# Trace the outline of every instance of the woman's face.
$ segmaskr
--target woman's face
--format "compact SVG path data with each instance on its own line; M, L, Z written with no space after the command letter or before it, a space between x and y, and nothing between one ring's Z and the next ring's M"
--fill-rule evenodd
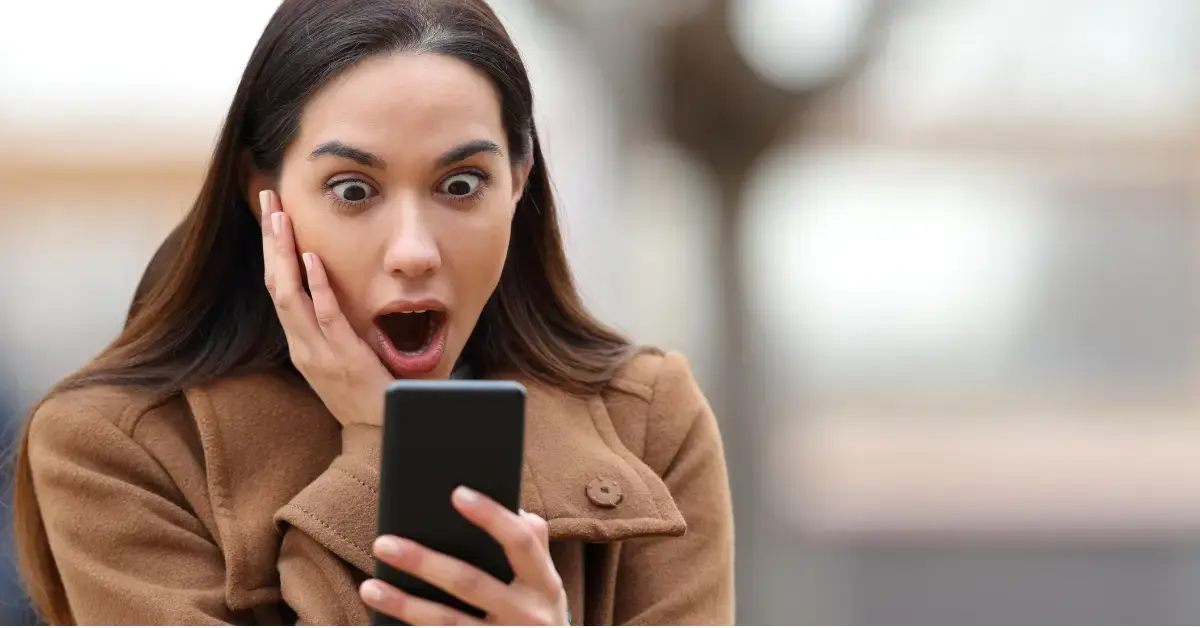
M395 54L368 59L334 80L305 106L297 139L287 149L277 187L283 209L293 221L298 251L316 253L323 261L339 303L350 324L398 378L447 378L498 281L506 258L514 209L529 170L512 165L497 92L485 74L454 58L430 54Z

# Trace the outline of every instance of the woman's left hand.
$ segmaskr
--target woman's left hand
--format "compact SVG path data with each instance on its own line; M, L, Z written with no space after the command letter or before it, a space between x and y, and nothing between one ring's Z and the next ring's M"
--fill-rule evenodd
M567 599L561 579L552 562L549 552L548 528L544 519L529 513L515 514L484 495L461 486L453 495L453 504L468 520L487 532L502 545L515 576L512 584L506 584L472 565L429 549L409 540L385 536L377 539L374 548L377 557L385 563L430 583L461 600L487 613L485 618L477 618L449 607L407 594L379 580L372 579L363 583L359 593L367 605L380 612L413 625L568 625Z

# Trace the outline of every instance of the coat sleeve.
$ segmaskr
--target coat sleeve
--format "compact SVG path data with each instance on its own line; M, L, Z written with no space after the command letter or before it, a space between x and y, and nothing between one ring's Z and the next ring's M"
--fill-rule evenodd
M370 621L369 612L359 597L357 587L364 574L372 572L374 561L369 550L375 536L375 511L378 503L379 465L381 429L373 426L351 426L341 430L342 451L321 474L275 513L276 522L284 532L280 564L280 582L284 600L292 609L299 609L299 621L305 625L362 624ZM372 513L371 517L347 517L346 512ZM313 600L325 600L318 605Z
M90 625L211 625L290 621L321 625L362 622L368 618L347 565L300 530L290 529L285 533L278 559L280 586L256 591L252 609L230 609L224 552L153 451L136 439L136 419L120 407L93 403L86 397L48 401L36 414L29 429L29 456L36 495L52 552L76 623Z
M223 555L197 516L187 507L169 475L142 446L116 424L119 418L105 408L51 399L40 408L30 424L28 451L34 486L49 543L76 623L89 625L222 624L238 621L225 602L225 573Z
M715 417L697 385L683 356L668 353L661 364L649 410L645 458L654 468L664 468L661 475L686 522L688 531L681 537L641 539L626 542L621 550L615 596L614 623L630 625L731 625L734 621L733 545L733 519L731 499L722 443Z

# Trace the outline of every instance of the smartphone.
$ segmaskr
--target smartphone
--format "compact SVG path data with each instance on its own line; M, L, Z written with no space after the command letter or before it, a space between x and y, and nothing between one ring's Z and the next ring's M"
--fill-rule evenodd
M520 503L525 421L525 388L518 382L481 380L399 380L386 391L383 433L378 535L396 535L467 562L505 582L512 582L513 573L501 546L490 535L464 518L451 504L452 490L464 484L516 512ZM376 560L376 577L404 591L482 618L483 613L436 587ZM405 625L394 618L375 612L374 625Z

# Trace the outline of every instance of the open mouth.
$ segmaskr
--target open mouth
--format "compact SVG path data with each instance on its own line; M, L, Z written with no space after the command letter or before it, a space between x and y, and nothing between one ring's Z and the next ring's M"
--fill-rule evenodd
M376 324L398 352L406 356L420 356L430 349L436 339L445 319L444 313L436 310L423 310L410 312L396 312L384 314L376 318Z
M386 367L398 378L415 378L427 376L436 371L443 358L449 334L449 314L440 307L421 304L406 304L374 317L375 327L373 341L374 349Z

